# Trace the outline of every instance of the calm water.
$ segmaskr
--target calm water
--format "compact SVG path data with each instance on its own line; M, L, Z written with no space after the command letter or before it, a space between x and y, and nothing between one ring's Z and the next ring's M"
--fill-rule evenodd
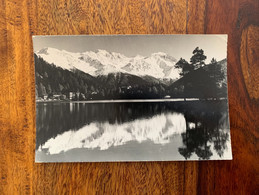
M41 162L63 161L67 162L76 161L124 161L163 160L179 160L232 159L231 150L227 106L227 101L192 101L190 102L137 102L105 103L83 103L55 102L37 103L37 116L36 161Z

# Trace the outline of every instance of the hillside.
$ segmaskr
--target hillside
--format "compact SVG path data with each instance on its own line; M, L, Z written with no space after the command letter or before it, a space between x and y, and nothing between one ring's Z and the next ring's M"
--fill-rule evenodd
M169 86L168 89L170 94L175 97L196 98L218 98L227 97L227 80L226 78L227 74L226 69L227 71L227 62L225 58L224 60L222 60L217 63L217 67L213 67L213 65L211 64L206 65L187 74Z

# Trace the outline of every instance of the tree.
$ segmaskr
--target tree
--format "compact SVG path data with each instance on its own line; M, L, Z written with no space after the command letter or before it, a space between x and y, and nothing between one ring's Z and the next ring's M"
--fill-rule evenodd
M185 59L181 58L180 59L175 65L176 68L181 69L180 75L183 76L188 73L194 70L194 66L193 65L188 63Z
M157 95L158 94L158 90L155 85L154 87L153 85L152 89L153 93Z
M216 76L217 62L215 58L212 58L210 65L209 64L208 68L210 75L211 78L215 79Z
M183 76L194 70L194 66L193 65L188 63L185 59L181 58L180 59L175 65L175 67L181 69L180 75ZM187 86L186 79L184 79L183 82L183 90L184 100L187 100L185 99L186 95L186 94L188 90L186 90L186 84Z
M47 72L44 72L44 77L47 78L48 78L48 76Z
M59 92L61 92L64 88L64 86L60 84L59 85Z
M208 66L208 74L212 81L211 89L214 91L212 93L214 97L216 96L220 96L220 91L222 87L222 82L224 78L224 73L221 68L221 65L219 64L215 58L212 58L211 62Z
M94 86L92 84L90 87L91 92L94 92L95 90Z
M38 96L41 97L47 95L45 87L42 83L39 83L38 90Z
M193 52L193 55L190 60L191 64L193 65L195 69L197 69L205 65L205 64L204 60L205 61L207 57L204 55L204 51L201 49L198 48L200 47L196 47Z
M46 93L48 94L52 93L52 90L50 84L48 84L46 88Z
M220 88L220 84L221 82L224 78L224 73L221 68L221 66L214 57L213 59L212 57L211 64L209 66L210 77L213 78L218 88L219 86Z

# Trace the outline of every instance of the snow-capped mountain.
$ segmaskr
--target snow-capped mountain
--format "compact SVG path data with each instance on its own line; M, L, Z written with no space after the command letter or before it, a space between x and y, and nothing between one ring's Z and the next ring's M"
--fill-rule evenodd
M42 58L47 62L61 68L70 70L77 69L89 74L93 76L104 75L111 73L115 73L119 72L126 73L138 76L150 76L161 79L175 79L179 78L179 70L174 67L176 59L169 55L161 52L155 53L148 57L138 55L134 57L127 57L122 54L113 52L109 52L105 50L89 51L78 53L69 52L64 50L60 50L52 48L44 48L37 52L36 51L36 55Z

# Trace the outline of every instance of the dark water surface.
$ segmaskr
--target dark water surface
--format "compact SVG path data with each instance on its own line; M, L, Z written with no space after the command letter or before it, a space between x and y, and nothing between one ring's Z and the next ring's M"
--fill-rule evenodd
M37 103L37 115L36 122L37 126L36 151L36 162L62 162L85 161L137 161L152 160L156 161L161 160L196 160L219 159L232 159L231 152L227 101L222 100L220 101L201 101L179 102L132 102L110 103L93 103L89 104L84 102L43 102Z

